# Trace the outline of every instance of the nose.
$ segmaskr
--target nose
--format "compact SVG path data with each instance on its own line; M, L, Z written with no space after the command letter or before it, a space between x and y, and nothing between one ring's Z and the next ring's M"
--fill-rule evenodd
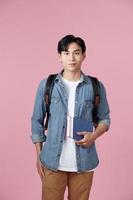
M69 58L72 62L74 59L74 54L72 52L69 56Z

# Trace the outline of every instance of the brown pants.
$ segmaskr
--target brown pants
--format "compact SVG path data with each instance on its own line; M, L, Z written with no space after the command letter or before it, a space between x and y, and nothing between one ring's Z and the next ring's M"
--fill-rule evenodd
M66 188L67 185L68 187L68 199L71 200L88 200L91 188L93 177L94 172L93 171L89 172L75 173L77 172L67 172L59 171L55 172L48 169L49 168L44 167L44 174L45 174L44 178L42 182L42 200L62 200L64 199L64 195Z

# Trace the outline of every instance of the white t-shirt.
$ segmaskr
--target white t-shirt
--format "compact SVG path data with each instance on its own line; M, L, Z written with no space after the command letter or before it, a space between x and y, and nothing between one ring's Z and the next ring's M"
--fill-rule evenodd
M63 78L62 79L64 83L65 87L68 97L68 104L67 121L67 126L66 137L64 141L62 150L59 163L59 167L58 168L59 170L68 171L76 172L77 170L76 155L76 151L75 142L73 138L73 120L74 114L75 102L75 98L76 88L80 81L80 80L75 82L69 81Z
M65 79L62 77L68 97L68 104L67 121L67 126L66 137L63 143L63 146L60 158L59 163L58 169L63 171L76 172L77 172L76 154L76 146L75 142L73 138L73 121L75 105L75 97L77 85L82 81L82 74L80 80L75 82L69 81Z

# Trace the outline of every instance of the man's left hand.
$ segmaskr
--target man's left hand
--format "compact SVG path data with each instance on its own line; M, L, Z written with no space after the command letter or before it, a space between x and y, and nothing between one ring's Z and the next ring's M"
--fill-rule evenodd
M85 136L84 137L83 139L78 141L76 139L75 143L78 145L85 146L83 147L88 147L92 145L94 143L95 139L94 134L89 132L79 132L76 134L81 135Z

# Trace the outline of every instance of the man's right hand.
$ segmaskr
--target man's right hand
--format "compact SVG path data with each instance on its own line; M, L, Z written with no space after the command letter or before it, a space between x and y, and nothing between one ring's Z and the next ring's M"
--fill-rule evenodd
M44 176L44 168L40 160L39 156L42 149L42 143L35 143L36 151L37 155L37 159L36 164L38 173L41 179L41 182Z
M39 156L37 156L37 160L36 164L38 173L41 179L42 182L44 175L44 168L39 158Z

